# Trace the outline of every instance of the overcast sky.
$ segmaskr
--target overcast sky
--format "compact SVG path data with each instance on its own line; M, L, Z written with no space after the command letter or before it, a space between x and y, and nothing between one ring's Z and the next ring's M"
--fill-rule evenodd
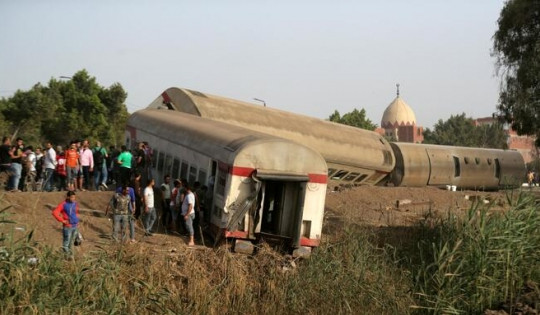
M84 68L104 87L119 82L128 93L127 104L129 112L144 108L164 90L173 86L187 88L259 104L253 98L265 100L268 106L325 119L336 109L342 114L357 108L366 110L368 118L379 126L384 110L396 95L396 83L400 83L401 96L414 110L419 125L430 128L440 119L446 120L453 114L465 114L472 117L490 116L496 109L500 79L495 76L494 59L490 55L497 20L504 0L472 0L302 1L136 1L86 1L0 0L0 96L9 97L18 89L27 90L38 82L45 84L53 77L70 76Z

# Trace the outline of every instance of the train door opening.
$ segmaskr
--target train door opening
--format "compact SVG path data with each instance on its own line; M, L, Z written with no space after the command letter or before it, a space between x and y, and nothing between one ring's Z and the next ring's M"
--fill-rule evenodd
M258 197L258 212L261 219L258 228L263 239L278 239L288 246L297 246L298 244L303 213L303 206L304 200L303 195L305 183L296 181L278 181L268 180L263 182Z

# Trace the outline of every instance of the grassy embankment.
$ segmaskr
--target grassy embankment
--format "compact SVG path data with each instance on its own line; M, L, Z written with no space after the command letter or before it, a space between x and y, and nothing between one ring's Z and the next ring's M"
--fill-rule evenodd
M512 209L504 213L492 213L478 205L473 206L464 218L449 216L433 225L423 225L400 231L400 242L391 241L389 233L363 227L350 222L334 233L309 260L298 262L294 269L289 259L263 246L255 257L233 254L224 248L202 251L197 250L183 251L173 256L165 254L161 255L141 247L106 247L74 261L65 260L60 252L33 242L30 233L24 239L12 240L6 216L0 217L0 229L5 232L0 239L0 313L182 313L220 314L225 313L310 313L317 314L352 313L480 313L505 301L512 304L519 295L525 281L540 283L540 215L533 199L523 195L512 203ZM37 264L29 263L31 257L39 258Z

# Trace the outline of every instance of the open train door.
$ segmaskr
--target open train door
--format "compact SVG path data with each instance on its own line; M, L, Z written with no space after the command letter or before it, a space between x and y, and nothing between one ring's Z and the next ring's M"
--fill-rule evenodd
M259 188L255 190L256 198L254 198L253 205L246 209L250 216L248 231L249 235L275 246L286 248L296 248L300 247L300 241L306 186L309 179L308 176L296 175L285 175L262 171L258 170L253 177ZM235 224L234 220L229 223Z
M305 188L308 179L304 181L293 181L263 180L262 186L258 213L261 219L258 222L255 231L261 238L270 243L287 245L287 247L298 248L300 244L300 233L303 215Z

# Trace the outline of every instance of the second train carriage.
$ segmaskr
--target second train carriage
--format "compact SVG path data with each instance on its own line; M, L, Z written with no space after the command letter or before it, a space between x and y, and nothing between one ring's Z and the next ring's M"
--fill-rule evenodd
M147 109L133 113L128 120L126 131L128 145L141 141L148 141L152 146L157 160L154 177L162 178L164 174L170 174L174 177L188 177L190 182L197 180L207 184L211 195L210 212L210 222L216 235L235 239L252 241L260 238L278 240L299 254L319 245L321 236L327 180L327 166L321 155L309 148L291 141L246 129L178 112Z
M333 179L346 180L352 183L374 185L378 183L390 173L394 166L393 154L389 142L377 133L370 131L275 109L255 105L235 100L185 89L169 88L160 95L148 108L163 109L169 109L228 123L234 125L295 141L309 147L318 152L325 158L329 169L329 177Z
M329 179L355 184L375 185L390 182L397 186L437 186L454 185L464 188L497 189L506 186L517 186L524 175L525 162L517 151L446 146L434 146L419 144L397 143L390 144L381 136L374 132L260 106L244 102L185 89L169 88L147 107L174 110L229 123L265 133L272 134L304 144L321 153L327 162Z
M390 177L390 182L397 186L409 186L413 187L424 186L439 186L453 185L463 189L497 189L503 187L516 187L521 185L525 176L525 164L522 156L518 151L493 149L449 146L407 143L391 143L396 158L396 166Z

